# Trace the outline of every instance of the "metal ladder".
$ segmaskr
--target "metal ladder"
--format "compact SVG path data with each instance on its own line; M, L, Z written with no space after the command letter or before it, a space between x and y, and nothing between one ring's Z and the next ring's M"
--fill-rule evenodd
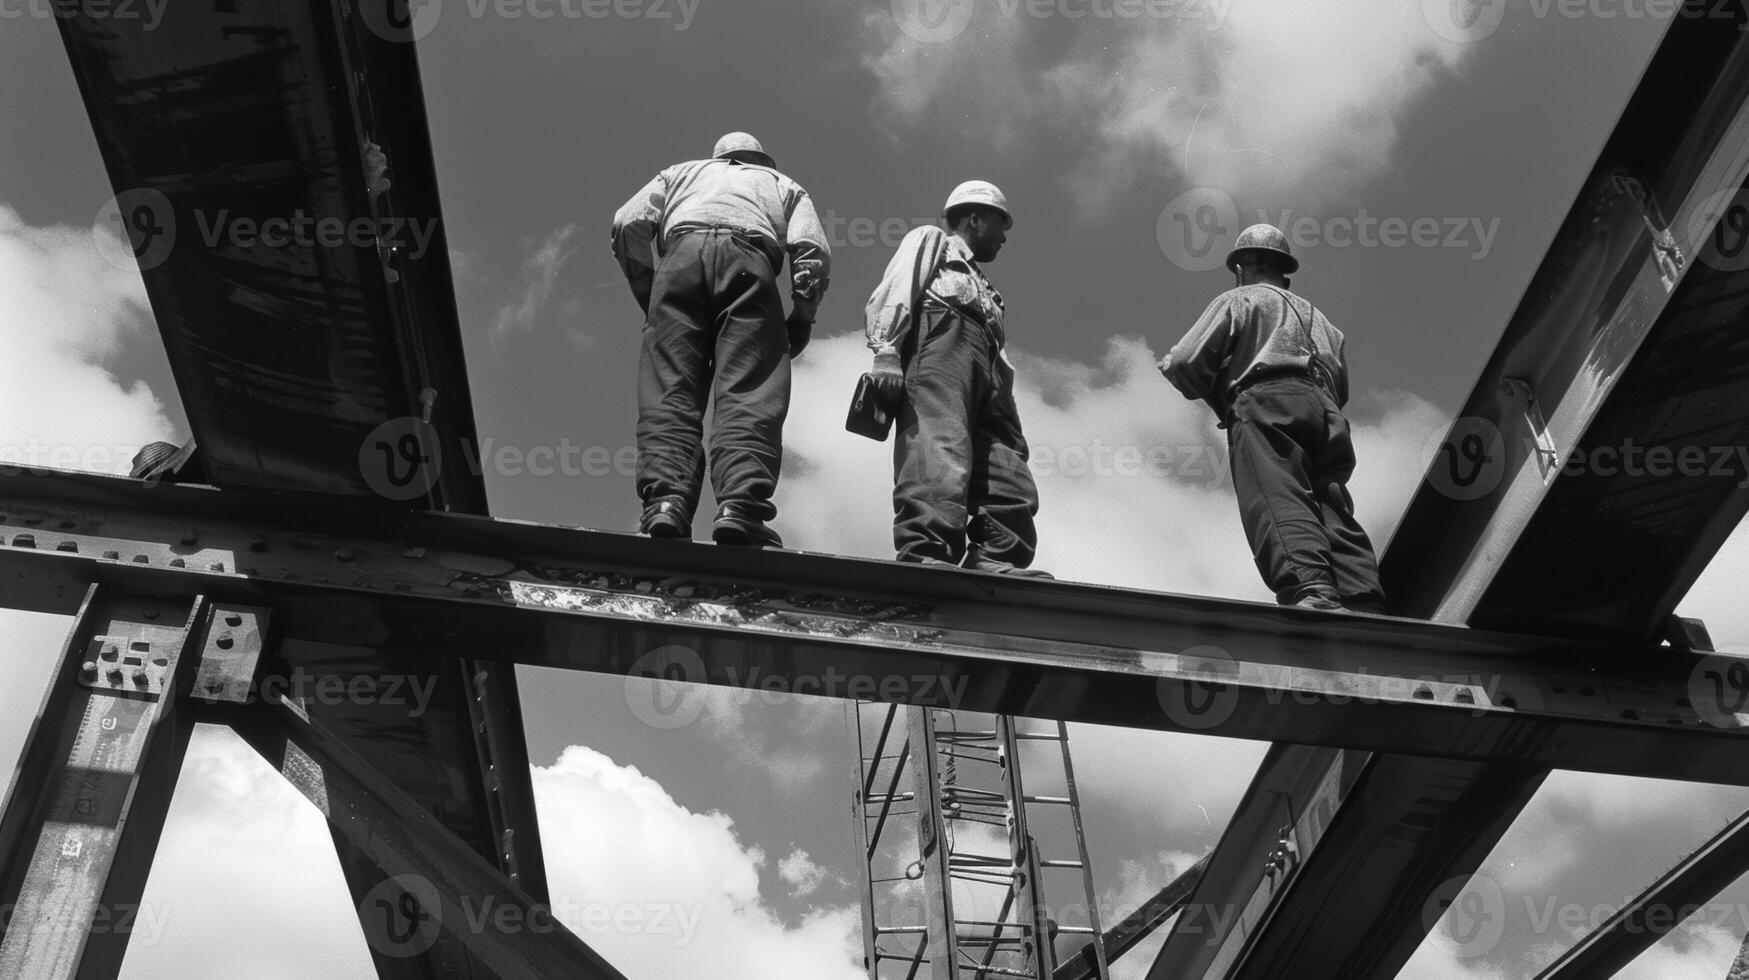
M1050 731L1028 732L1011 716L995 716L989 729L961 730L968 717L943 710L855 702L846 708L857 756L852 811L860 857L865 969L871 980L887 978L961 980L995 977L1049 980L1059 968L1058 937L1086 937L1066 959L1083 959L1093 978L1109 980L1108 964L1065 724L1058 721ZM1026 793L1021 746L1028 741L1056 742L1059 748L1065 796L1037 796ZM1050 859L1041 856L1030 819L1039 807L1066 808L1075 848L1074 858ZM1078 870L1087 924L1060 925L1046 894L1048 872ZM961 917L954 906L983 898L993 902L1000 893L1000 909L991 917Z

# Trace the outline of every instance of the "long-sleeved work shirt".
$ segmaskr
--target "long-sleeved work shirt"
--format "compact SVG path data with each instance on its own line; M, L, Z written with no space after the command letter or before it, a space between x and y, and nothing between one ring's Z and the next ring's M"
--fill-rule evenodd
M932 301L973 314L990 327L999 346L1003 343L1004 300L984 275L964 240L935 226L921 226L906 235L867 304L865 314L868 345L878 354L896 354L911 327L918 305Z
M1256 284L1231 289L1215 299L1184 338L1165 356L1160 370L1172 384L1188 398L1204 400L1225 422L1237 391L1246 384L1276 376L1302 376L1326 386L1339 407L1347 403L1348 389L1343 335L1308 301L1275 286Z
M830 246L812 201L800 185L777 170L753 164L715 159L686 162L663 170L616 212L612 232L613 251L642 307L647 308L657 259L667 238L687 228L729 227L766 239L789 255L794 295L817 301L824 294L830 275Z

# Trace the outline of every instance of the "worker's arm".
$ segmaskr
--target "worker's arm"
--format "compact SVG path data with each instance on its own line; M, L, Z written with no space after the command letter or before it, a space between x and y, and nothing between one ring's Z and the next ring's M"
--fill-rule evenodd
M809 195L798 186L792 186L787 203L787 250L791 269L792 297L798 309L805 309L810 323L829 285L831 265L831 251L827 236Z
M1345 338L1337 345L1336 356L1336 373L1335 380L1337 387L1336 398L1338 407L1345 407L1349 397L1349 381L1345 350L1346 343Z
M1225 416L1224 393L1216 390L1221 373L1230 358L1235 334L1233 298L1224 294L1214 301L1180 342L1170 350L1160 363L1160 371L1186 398L1205 400L1220 416Z
M612 230L612 250L640 307L647 313L653 287L655 239L666 203L668 171L663 171L629 200L616 212Z
M865 325L868 345L875 353L874 369L870 372L883 396L893 397L903 390L903 378L899 348L912 324L914 307L942 258L946 243L946 234L940 227L924 226L912 230L902 241L865 308Z

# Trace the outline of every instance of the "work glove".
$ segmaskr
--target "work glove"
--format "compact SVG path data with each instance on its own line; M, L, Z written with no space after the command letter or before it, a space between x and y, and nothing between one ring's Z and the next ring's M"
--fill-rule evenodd
M869 374L877 392L883 401L889 405L896 404L904 393L904 375L899 356L896 352L877 354Z
M811 318L804 317L802 308L798 305L790 314L786 322L786 326L789 342L789 355L792 360L799 356L807 346L811 338L813 323Z

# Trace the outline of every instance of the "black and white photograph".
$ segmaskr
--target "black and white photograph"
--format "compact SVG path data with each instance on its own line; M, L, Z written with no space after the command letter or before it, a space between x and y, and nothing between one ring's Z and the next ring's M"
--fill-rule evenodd
M0 0L0 980L1749 980L1749 108L1749 0Z

